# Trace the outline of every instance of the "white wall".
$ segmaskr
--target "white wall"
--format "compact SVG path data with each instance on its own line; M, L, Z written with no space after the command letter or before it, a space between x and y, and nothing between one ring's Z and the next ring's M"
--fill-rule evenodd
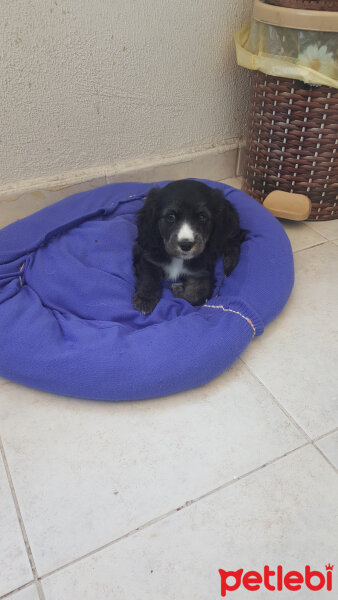
M136 158L166 156L221 145L228 139L240 137L247 98L247 73L235 65L233 34L250 13L251 0L4 0L0 6L0 21L4 34L0 49L1 68L0 99L2 115L0 122L0 176L2 185L23 180L101 166L132 162Z

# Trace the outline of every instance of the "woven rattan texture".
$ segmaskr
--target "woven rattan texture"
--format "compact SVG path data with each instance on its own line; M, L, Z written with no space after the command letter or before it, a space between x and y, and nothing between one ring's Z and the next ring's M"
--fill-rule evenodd
M274 5L288 8L301 9L320 10L327 11L338 11L338 0L265 0L267 4L271 4Z
M244 166L243 189L261 203L270 192L276 189L305 194L311 199L312 209L309 220L328 220L338 218L338 90L324 86L311 86L295 80L270 76L255 71L252 76L252 82Z

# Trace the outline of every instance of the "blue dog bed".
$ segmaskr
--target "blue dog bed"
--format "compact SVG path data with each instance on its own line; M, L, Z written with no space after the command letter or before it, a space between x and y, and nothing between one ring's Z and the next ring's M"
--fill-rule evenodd
M289 241L280 223L260 205L243 192L220 183L205 181L210 186L220 188L238 210L241 227L250 231L241 249L240 262L229 278L225 278L221 259L216 266L217 284L212 298L200 307L193 307L187 301L173 297L168 282L164 284L163 297L152 314L145 316L135 310L132 305L134 282L132 263L132 249L136 234L136 213L143 204L146 193L153 185L164 186L167 182L152 184L131 183L113 184L72 196L9 226L0 231L0 375L16 382L58 394L111 401L131 400L166 395L203 384L227 369L240 355L253 337L262 334L264 328L283 308L291 292L294 276L292 254Z

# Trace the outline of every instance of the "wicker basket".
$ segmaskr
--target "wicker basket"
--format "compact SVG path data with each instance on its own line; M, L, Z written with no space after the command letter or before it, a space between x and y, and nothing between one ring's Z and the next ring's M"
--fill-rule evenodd
M338 11L338 0L265 0L266 3L277 6L294 9L308 9L312 10L333 11Z
M277 188L285 191L305 194L311 199L312 209L309 220L328 220L338 218L338 130L337 126L338 104L338 89L321 86L311 86L300 81L269 76L257 71L252 76L251 103L249 109L250 116L247 132L243 189L261 203L267 194Z

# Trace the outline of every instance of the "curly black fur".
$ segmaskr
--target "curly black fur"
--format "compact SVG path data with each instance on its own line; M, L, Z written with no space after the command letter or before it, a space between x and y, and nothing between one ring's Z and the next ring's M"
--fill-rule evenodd
M245 237L245 232L240 229L237 212L221 191L194 180L181 180L172 182L163 188L152 188L147 195L143 208L139 211L137 219L138 234L133 251L134 269L136 280L136 286L133 302L135 308L145 314L152 312L160 299L162 290L162 279L172 272L173 264L179 272L171 288L176 297L184 298L194 305L203 304L212 294L215 285L214 274L215 263L223 254L225 275L229 275L237 265L240 253L240 245ZM190 237L186 240L180 237L182 232L188 232Z

